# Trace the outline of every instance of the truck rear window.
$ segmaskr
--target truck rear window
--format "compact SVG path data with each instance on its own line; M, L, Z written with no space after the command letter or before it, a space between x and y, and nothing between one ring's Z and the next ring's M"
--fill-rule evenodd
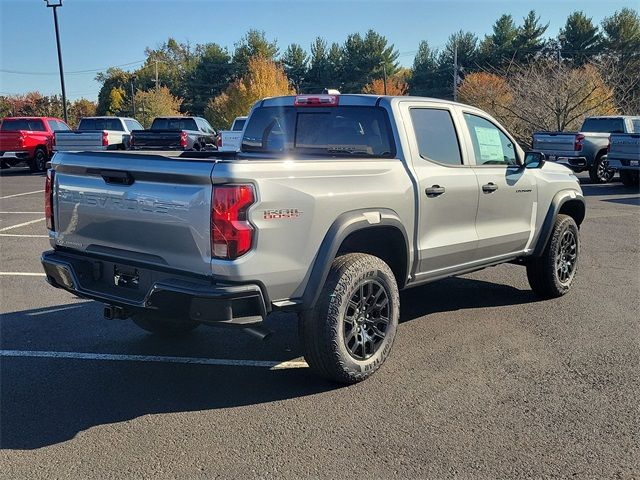
M18 131L22 130L29 131L46 131L44 124L41 119L9 119L2 121L0 128L1 131Z
M581 129L582 132L618 133L625 133L624 119L620 118L589 118L585 120Z
M151 126L151 130L186 130L197 131L198 129L196 122L193 118L158 118L153 121Z
M292 152L328 156L351 156L392 158L395 154L387 112L379 107L344 106L346 107L314 107L310 108L282 107L259 107L254 110L247 124L242 141L242 151L271 153Z
M91 130L105 130L120 131L124 131L121 120L114 118L87 118L81 120L77 129L82 131Z

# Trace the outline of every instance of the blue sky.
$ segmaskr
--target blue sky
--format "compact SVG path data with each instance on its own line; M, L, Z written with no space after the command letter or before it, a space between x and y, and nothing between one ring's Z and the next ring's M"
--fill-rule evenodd
M194 43L215 42L230 48L250 27L264 30L269 38L277 39L282 52L290 42L298 42L306 48L317 35L342 43L349 33L374 29L387 37L401 53L400 63L410 66L418 44L423 38L435 47L441 47L452 32L462 29L472 31L481 38L490 31L493 23L503 13L511 13L518 22L533 6L544 22L550 22L548 33L555 36L570 12L581 9L597 23L624 7L638 8L639 1L598 0L538 0L534 2L517 0L417 1L388 0L324 1L302 0L295 1L133 0L65 0L59 16L68 97L96 99L99 85L94 79L96 71L110 66L133 64L124 68L136 68L144 58L145 46L157 47L171 35L178 40ZM42 0L0 0L0 94L13 94L36 90L46 94L60 93L52 13Z

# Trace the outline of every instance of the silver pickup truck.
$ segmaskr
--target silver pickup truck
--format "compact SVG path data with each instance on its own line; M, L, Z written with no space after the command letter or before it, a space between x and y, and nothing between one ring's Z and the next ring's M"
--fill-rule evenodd
M579 227L585 216L585 205L578 180L568 168L546 161L537 151L525 154L504 128L480 109L436 99L358 95L302 95L263 99L255 104L245 125L240 152L112 152L58 153L45 181L45 210L52 250L41 255L49 284L105 304L106 318L129 318L148 331L168 335L184 333L202 324L242 326L263 335L262 320L275 309L299 313L299 331L306 361L316 373L338 382L353 383L369 377L387 358L396 334L400 308L398 290L508 262L525 266L531 288L542 298L560 297L572 287L580 251Z
M131 132L135 130L142 130L145 128L136 120L131 118L108 116L101 117L85 117L80 120L77 130L69 131L56 131L55 136L54 151L82 151L105 150L125 150L129 148Z
M611 134L607 157L609 167L615 171L619 172L621 180L625 186L637 188L639 184L640 168L640 128L638 133L630 134Z
M586 118L579 132L537 132L533 134L533 149L542 152L547 156L548 160L555 161L569 167L575 172L588 171L592 181L596 183L607 183L613 179L615 173L608 165L606 153L610 134L615 133L631 133L640 131L640 116L601 116Z

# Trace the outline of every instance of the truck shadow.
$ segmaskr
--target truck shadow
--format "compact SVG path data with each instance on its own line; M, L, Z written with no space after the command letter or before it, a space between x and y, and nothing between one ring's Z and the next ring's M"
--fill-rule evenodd
M0 169L0 177L7 177L28 176L41 177L45 176L45 172L32 173L28 167L13 167L5 169Z
M44 358L0 356L0 449L31 450L66 441L83 431L95 426L124 422L144 415L202 411L265 403L319 394L341 387L315 377L307 368L271 370L267 368L91 359L56 358L52 355ZM181 339L165 339L149 336L129 322L109 322L100 318L100 306L93 302L61 306L68 309L35 309L4 314L0 321L2 350L98 353L130 355L181 356L187 357L284 361L298 358L301 354L298 342L295 315L275 314L267 318L268 326L276 331L273 340L263 343L238 331L202 328ZM402 322L410 321L435 312L532 302L534 298L530 292L472 279L454 278L403 292Z

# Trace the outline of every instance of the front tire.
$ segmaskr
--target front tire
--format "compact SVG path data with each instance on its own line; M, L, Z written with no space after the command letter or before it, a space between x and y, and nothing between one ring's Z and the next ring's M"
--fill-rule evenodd
M34 153L34 156L29 165L31 172L35 173L42 172L46 169L47 155L46 151L42 148L37 148Z
M360 253L351 253L336 258L333 262L315 308L300 315L300 335L306 360L313 371L324 378L340 383L351 384L364 380L377 371L389 355L395 337L399 316L399 296L396 280L389 266L378 257Z
M576 274L580 248L578 228L573 218L567 215L559 214L556 219L551 235L543 253L540 257L531 258L527 264L527 275L530 286L535 293L542 298L557 298L567 293L570 289Z
M155 314L141 313L133 316L132 319L136 325L145 330L156 335L166 337L176 337L185 335L199 326L199 323L190 320L180 319L162 316Z
M605 155L599 155L594 161L593 165L589 170L589 175L592 182L600 184L609 183L613 178L615 174L615 171L609 168L607 159Z

